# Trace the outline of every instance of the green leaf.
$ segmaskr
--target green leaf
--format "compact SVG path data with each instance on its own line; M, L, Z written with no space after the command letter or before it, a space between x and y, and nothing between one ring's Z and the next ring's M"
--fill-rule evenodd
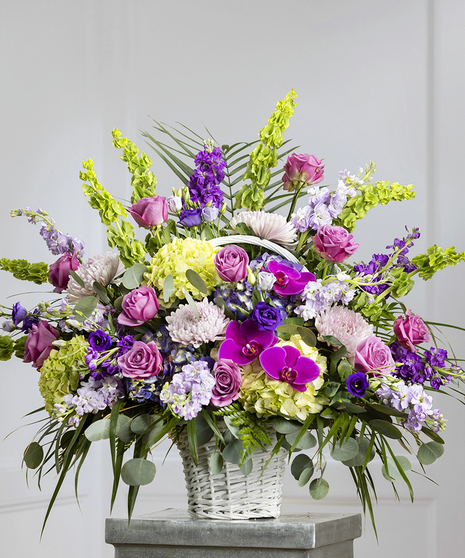
M342 460L342 462L345 466L349 467L364 466L370 444L370 440L364 437L358 444L359 448L358 452L356 456L348 460ZM368 462L372 461L375 456L375 452L373 448L371 448L369 457Z
M310 480L313 475L314 471L314 468L312 463L312 466L304 469L298 479L298 486L301 487L305 486Z
M282 417L278 417L273 420L272 425L277 432L281 434L289 434L301 430L302 424L296 421L290 421Z
M424 426L423 428L422 426L422 432L434 441L440 444L444 444L445 443L443 439L437 433L430 429Z
M132 431L136 434L141 435L147 432L147 430L151 427L153 423L151 415L147 414L142 414L135 417L132 421L130 426Z
M137 263L128 269L127 269L123 276L122 281L123 286L128 289L132 290L139 287L144 279L144 275L148 270L144 264L141 263Z
M317 441L315 437L308 431L306 431L295 446L295 449L304 450L309 449L316 446ZM287 442L292 446L299 435L301 431L297 431L289 433L285 437Z
M165 303L168 303L171 296L174 292L174 280L172 275L170 273L165 279L163 285L163 299Z
M369 422L370 427L371 427L378 432L389 438L394 439L398 439L402 438L402 434L400 430L391 423L385 421L381 419L374 419Z
M208 290L206 285L204 281L198 273L191 269L187 269L189 270L186 270L186 277L189 282L200 292L206 296L208 295Z
M249 476L253 469L253 463L252 459L247 459L240 467L240 469L244 476Z
M223 463L224 461L222 456L219 451L213 454L210 459L210 465L211 473L214 475L218 474L222 471L223 467Z
M346 461L355 458L359 452L359 445L354 438L350 438L344 442L340 445L338 441L333 446L331 452L331 456L334 460L339 461Z
M326 480L322 478L318 478L313 480L310 485L310 494L314 500L318 500L323 499L327 494L329 490L329 485Z
M99 441L103 439L108 439L110 435L110 419L102 419L92 423L84 432L86 438L91 442L95 442Z
M300 454L293 459L291 466L291 473L296 480L300 480L299 479L302 473L306 469L312 469L312 472L314 467L313 462L311 458L305 454Z
M236 319L234 314L227 306L223 298L218 296L217 298L216 296L214 301L216 305L220 308L222 308L224 312L226 317L231 318L229 319L234 320Z
M74 307L73 313L77 321L84 321L91 316L97 305L97 298L91 296L87 296L80 299Z
M101 301L105 304L110 304L109 298L108 298L106 290L101 284L94 280L93 285L93 289L98 296Z
M199 319L200 318L198 309L195 302L192 297L188 291L184 291L184 294L189 305L193 311L194 314L197 319Z
M134 433L131 428L132 419L124 414L120 414L118 418L117 424L116 435L118 439L128 444L134 437Z
M390 482L398 482L404 479L403 478L398 469L394 461L391 457L388 457L383 465L382 469L382 473L385 478ZM409 473L411 470L411 464L407 457L399 455L401 456L396 456L397 461L405 474Z
M44 453L42 447L36 442L31 442L24 452L23 460L26 465L29 469L36 469L41 463L44 457Z
M123 466L121 472L121 478L128 486L137 486L149 484L153 481L156 473L156 468L154 463L143 458L135 458L126 462Z
M429 465L435 462L438 458L442 456L444 452L444 446L436 442L433 441L428 443L423 444L419 449L417 456L419 461L424 465Z
M241 457L242 441L238 439L234 439L223 449L222 453L224 460L230 463L239 465Z
M277 327L277 332L281 334L288 335L299 335L304 343L311 347L316 347L316 337L313 332L309 329L298 325L290 324L285 324Z
M202 446L211 440L214 434L214 433L210 426L202 414L198 414L194 419L195 423L195 429L197 440L197 444L199 447Z
M370 402L369 407L378 412L392 416L400 417L404 417L404 419L407 415L405 412L399 411L383 405L375 403L371 403Z
M196 424L194 419L191 419L186 422L187 426L187 431L189 447L190 452L192 459L197 466L198 462L198 448L196 432Z
M69 274L79 285L85 289L87 289L87 288L83 280L75 271L71 270L70 270Z
M224 416L223 419L228 429L234 438L239 439L240 439L240 433L239 435L240 428L239 426L232 424L231 420L228 416Z

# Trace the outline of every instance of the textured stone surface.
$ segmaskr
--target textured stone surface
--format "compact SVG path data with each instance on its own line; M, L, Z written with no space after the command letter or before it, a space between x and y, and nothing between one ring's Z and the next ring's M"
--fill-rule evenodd
M129 527L126 519L106 519L106 542L115 546L115 558L275 558L353 558L353 539L361 535L361 514L350 515L344 514L292 514L284 515L277 519L237 520L230 521L193 519L184 511L170 509L160 512L133 518Z

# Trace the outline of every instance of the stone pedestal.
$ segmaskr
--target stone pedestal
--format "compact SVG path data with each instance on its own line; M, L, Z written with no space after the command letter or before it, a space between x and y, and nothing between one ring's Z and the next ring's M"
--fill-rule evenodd
M236 520L231 521L195 519L191 518L187 512L173 509L168 509L163 511L139 517L133 518L128 528L127 519L106 519L106 542L115 547L115 558L353 558L353 540L361 535L361 514L330 514L320 513L283 515L278 519Z

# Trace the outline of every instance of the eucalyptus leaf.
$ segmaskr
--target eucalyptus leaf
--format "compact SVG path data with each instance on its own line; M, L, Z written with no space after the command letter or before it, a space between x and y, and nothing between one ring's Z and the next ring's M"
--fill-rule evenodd
M240 469L244 476L249 476L253 469L253 463L252 459L247 459L240 467Z
M210 441L214 434L213 430L211 428L205 419L200 413L194 418L195 424L195 429L197 440L197 444L199 447L205 444Z
M128 269L127 269L123 276L122 281L123 286L128 289L132 290L139 287L144 279L144 275L148 270L144 264L141 263L137 263Z
M364 437L358 444L359 448L357 455L351 459L347 460L342 460L342 462L345 466L350 467L362 466L364 465L370 443L370 440ZM369 462L373 460L375 456L375 451L372 447L368 461Z
M308 455L304 454L300 454L293 459L291 466L291 473L296 480L300 480L299 479L301 475L304 470L309 468L313 470L314 467L312 459Z
M184 294L188 303L192 310L196 318L199 319L200 317L198 309L196 304L194 300L188 291L184 291Z
M299 325L289 324L284 324L276 328L278 333L286 335L299 335L304 343L311 347L316 347L316 337L310 329L303 327Z
M444 446L436 442L432 441L421 445L417 455L419 461L424 465L429 465L435 462L438 458L442 456L444 452Z
M198 291L206 296L208 295L208 290L204 281L200 275L191 269L186 270L186 277L187 279Z
M147 460L142 458L135 458L126 462L123 466L121 472L121 478L128 486L137 486L149 484L153 481L156 473L156 468L153 462Z
M232 424L231 420L228 416L224 416L223 419L228 429L234 438L239 439L240 437L239 433L240 429L240 427L236 425Z
M333 446L331 452L331 456L334 460L339 461L346 461L355 458L359 452L359 444L354 438L350 438L341 444L337 441Z
M116 435L118 439L128 444L133 439L135 435L131 428L132 419L124 414L120 414L118 417L116 432Z
M214 301L216 305L220 308L222 308L224 312L226 317L230 318L231 320L235 320L236 318L234 314L227 306L223 298L218 296L217 298L216 296Z
M388 457L382 468L382 473L385 478L390 482L399 482L403 479L394 461L391 457ZM401 456L396 456L397 461L405 474L408 474L411 470L411 464L407 457L399 455Z
M74 307L73 313L77 321L84 321L91 316L97 305L97 298L91 296L87 296L82 298L78 301Z
M226 445L222 452L223 458L227 462L239 465L241 457L242 441L238 439L233 439L230 443Z
M310 494L314 500L318 500L323 499L327 494L329 490L329 485L326 480L322 478L318 478L313 480L310 485Z
M85 289L87 289L87 288L83 280L75 271L71 270L70 270L69 274L79 285Z
M171 296L174 292L174 280L172 275L170 273L165 279L163 285L163 299L165 303L168 303Z
M307 430L297 444L296 449L304 450L309 449L316 446L317 442L316 438ZM299 435L300 431L296 431L290 433L285 436L287 442L292 446L298 435Z
M93 289L98 296L101 301L105 304L109 304L110 302L105 288L101 284L94 280L93 285Z
M137 416L132 420L131 425L131 430L136 434L140 435L145 433L153 424L152 420L152 416L148 414L142 414Z
M30 469L35 469L39 467L43 459L44 455L43 449L38 442L31 442L24 452L23 460L26 465Z
M407 415L406 413L380 404L374 403L370 403L370 408L371 408L381 413L392 416L401 417L406 417Z
M110 419L102 419L92 423L84 432L86 438L91 442L95 442L99 441L103 439L108 439L110 434Z
M272 423L273 428L280 434L289 434L295 432L299 432L302 426L302 424L296 421L290 421L281 417L276 417Z
M222 456L219 451L213 454L210 459L210 469L212 474L214 475L219 474L222 470L224 461Z
M400 430L391 423L380 419L374 419L369 422L370 427L371 427L378 432L387 437L393 439L398 439L402 438L402 434Z
M298 482L298 486L301 487L305 486L310 480L313 475L314 471L314 468L312 464L312 467L308 467L304 469L299 477Z

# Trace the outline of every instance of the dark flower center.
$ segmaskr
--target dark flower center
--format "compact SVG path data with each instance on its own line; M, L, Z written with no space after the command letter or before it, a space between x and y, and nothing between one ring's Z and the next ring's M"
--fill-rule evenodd
M293 368L286 366L279 372L279 377L281 381L284 381L289 383L294 381L297 375L297 374Z
M276 283L281 286L285 286L288 284L289 280L288 276L282 271L278 271L275 275L276 279Z
M257 342L254 341L250 341L252 342L246 344L243 348L242 350L243 354L249 357L252 356L257 356L261 352L262 348Z

